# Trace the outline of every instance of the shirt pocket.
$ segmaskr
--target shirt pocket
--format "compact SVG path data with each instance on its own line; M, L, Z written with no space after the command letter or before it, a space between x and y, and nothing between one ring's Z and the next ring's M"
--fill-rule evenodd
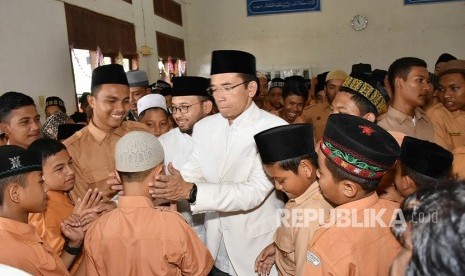
M277 237L275 243L278 250L278 254L282 256L282 260L286 265L295 267L295 245L293 240L292 240L287 236L279 236L281 237Z
M100 182L107 179L110 173L110 171L108 167L104 167L102 168L96 169L83 172L82 177L85 183L90 184Z

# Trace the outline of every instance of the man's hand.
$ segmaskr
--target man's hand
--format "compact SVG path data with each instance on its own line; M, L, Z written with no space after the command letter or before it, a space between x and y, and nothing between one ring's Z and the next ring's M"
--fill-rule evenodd
M256 271L259 276L264 276L269 275L270 271L272 267L275 263L276 255L276 249L274 243L272 243L264 249L263 249L259 255L256 259L255 264L255 273Z
M102 194L96 187L94 190L90 189L87 191L83 199L79 198L74 208L73 213L74 214L80 215L84 210L95 207L96 206L100 203L101 203L102 198Z
M175 169L171 163L168 164L168 170L171 174L170 176L164 175L157 175L154 177L154 181L149 183L149 192L153 198L161 198L172 201L186 200L189 199L190 194L193 184L185 181L182 177L179 171Z
M73 248L79 248L81 245L84 238L84 232L82 228L80 223L79 216L75 214L72 214L71 216L67 218L60 224L62 233L69 241L68 240L68 245Z

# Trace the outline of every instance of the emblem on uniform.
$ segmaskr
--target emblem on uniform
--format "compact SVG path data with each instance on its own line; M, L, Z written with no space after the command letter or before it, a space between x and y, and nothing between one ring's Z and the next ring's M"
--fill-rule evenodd
M22 166L19 159L21 157L19 156L15 156L17 157L9 158L9 161L10 159L12 165L11 169L13 170L14 169L20 168Z
M306 256L307 262L311 263L314 266L319 266L321 262L321 260L316 256L317 255L309 251L307 251Z

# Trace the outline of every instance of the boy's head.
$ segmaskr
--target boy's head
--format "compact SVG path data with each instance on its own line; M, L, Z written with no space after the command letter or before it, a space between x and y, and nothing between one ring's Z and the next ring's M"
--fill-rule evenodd
M137 105L137 101L144 96L151 93L151 90L146 72L141 70L134 70L126 72L126 74L130 88L130 108L134 114L138 115Z
M27 95L17 92L7 92L0 96L0 127L7 136L9 140L9 145L17 145L26 148L34 141L41 137L41 127L40 116L37 110L33 99Z
M285 120L289 122L293 122L297 117L301 115L306 102L308 98L308 88L303 77L299 76L293 76L285 79L283 90L283 115Z
M386 131L374 123L359 117L345 114L333 114L329 116L318 154L318 162L319 168L317 172L318 181L324 197L335 205L340 205L363 198L374 192L380 182L381 178L392 166L400 153L400 149L398 144L394 138Z
M0 146L0 206L6 206L3 211L8 210L16 213L10 215L16 215L19 213L32 213L45 211L46 206L46 189L43 184L42 173L42 163L39 155L34 152L25 149L18 146L10 145Z
M27 149L37 153L42 158L43 174L43 179L46 185L50 190L67 192L74 188L75 180L75 170L73 165L73 161L66 148L63 144L53 139L42 138L33 142Z
M364 118L373 122L376 120L377 116L387 110L387 100L386 102L387 93L381 93L385 91L375 83L368 76L361 75L357 76L350 76L346 78L340 89L340 93L337 93L331 105L332 113L339 113L352 115Z
M142 131L132 131L123 136L116 144L115 151L115 166L122 180L123 184L130 182L142 182L150 176L154 174L162 173L163 171L164 152L161 144L157 138L153 134Z
M103 65L94 69L92 73L91 91L91 95L88 99L89 105L93 110L92 121L96 126L104 131L111 132L120 126L129 110L129 84L122 65L116 64L110 64L108 65Z
M277 110L283 107L283 94L284 80L280 78L273 78L271 81L268 94L270 104Z
M165 98L159 94L150 94L145 96L144 96L137 102L137 106L139 121L147 125L152 133L157 137L169 131L171 127L168 115Z
M47 97L46 100L45 113L47 118L60 111L66 114L66 109L64 101L61 98L54 96L50 97Z
M394 95L394 101L398 100L412 107L420 107L425 104L429 87L428 81L429 75L426 62L421 59L413 57L405 57L395 60L390 66L388 70L388 80L392 91Z
M330 71L327 75L326 75L324 88L326 95L327 102L331 104L334 98L339 91L344 81L348 76L348 75L345 71L338 69Z
M285 192L291 198L296 198L303 194L307 189L315 180L315 170L317 167L317 157L314 149L313 128L310 124L296 124L292 125L286 125L272 128L258 133L254 137L265 171L274 182L276 189Z
M396 174L394 182L396 188L404 197L415 193L417 190L429 187L434 187L439 180L447 179L449 177L454 155L437 144L422 140L413 137L405 136L401 146L401 154L399 160L396 164Z

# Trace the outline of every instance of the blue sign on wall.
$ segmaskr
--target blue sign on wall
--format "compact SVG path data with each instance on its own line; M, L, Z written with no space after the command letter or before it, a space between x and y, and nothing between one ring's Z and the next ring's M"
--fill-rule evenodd
M412 4L416 4L433 3L449 2L464 1L465 1L465 0L404 0L404 4L407 5Z
M320 11L320 0L247 0L247 12L248 16L268 14L281 13L299 12L308 11Z

